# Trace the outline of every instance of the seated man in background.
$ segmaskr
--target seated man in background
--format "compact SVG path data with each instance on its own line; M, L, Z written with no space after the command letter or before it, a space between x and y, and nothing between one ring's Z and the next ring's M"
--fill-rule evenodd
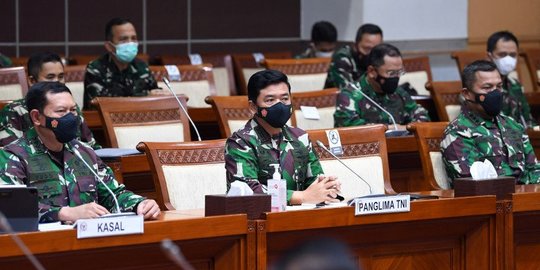
M272 179L274 171L272 164L279 164L281 177L287 181L287 202L292 205L306 203L336 202L340 186L339 180L332 176L324 176L323 171L306 132L300 129L287 126L287 122L291 116L292 109L291 105L290 86L286 75L276 70L263 70L252 75L248 83L248 96L250 109L254 116L243 128L235 132L227 140L225 148L225 163L228 186L235 181L242 181L247 183L255 193L267 193L267 180Z
M503 102L502 113L508 116L512 117L526 128L532 128L538 125L530 113L530 107L524 94L523 86L515 79L508 75L516 69L517 59L519 56L519 44L517 39L511 32L505 31L501 31L493 34L488 38L487 45L487 54L490 60L495 63L502 79L503 84L501 89L503 96Z
M522 184L539 183L540 168L533 149L523 127L512 118L501 113L503 103L502 88L503 84L496 65L491 62L483 60L478 60L464 68L462 75L463 81L463 88L462 92L465 102L462 106L460 115L447 126L441 145L441 150L447 174L451 180L461 177L470 177L470 167L476 161L482 162L487 158L493 165L499 176L513 176Z
M114 18L106 24L106 41L104 46L107 51L104 55L88 64L85 76L84 108L87 109L91 108L91 102L95 97L104 96L108 97L131 96L146 96L149 94L169 94L158 88L156 81L150 72L147 64L141 60L136 58L138 51L138 45L137 34L134 26L129 20L120 18Z
M31 128L33 125L27 110L24 98L12 102L6 105L0 112L0 147L7 145L22 136L24 132ZM28 78L28 82L29 86L41 81L58 81L64 84L64 67L59 56L54 53L47 52L43 53L38 53L33 55L29 58L27 66ZM91 147L95 149L100 149L101 147L95 140L92 133L83 118L79 108L77 105L77 115L80 124L77 130L77 136L79 140L86 143Z
M154 200L147 200L128 191L114 179L112 170L103 163L91 148L75 139L78 125L76 106L70 91L64 84L57 82L40 82L31 87L26 97L26 103L33 126L19 139L0 150L0 184L22 184L37 188L39 199L39 217L41 222L67 221L71 222L84 218L95 218L112 212L116 207L112 196L103 185L74 153L78 151L114 193L118 200L122 212L132 211L142 215L146 218L157 218L160 212L158 205Z
M347 45L339 49L333 54L331 63L328 72L325 88L337 87L339 88L347 86L349 83L358 81L362 75L366 72L368 65L368 57L372 49L383 41L383 34L381 29L377 25L371 24L365 24L360 26L357 32L354 46Z
M309 47L302 53L296 56L296 58L327 58L331 57L336 47L337 41L337 31L335 27L332 23L325 21L319 21L313 25L311 32L311 41Z
M392 124L389 115L381 110L365 97L366 95L383 107L393 116L397 124L399 124L401 129L405 129L405 125L414 122L421 122L430 121L427 110L416 103L406 91L398 86L399 78L404 72L402 58L398 49L391 45L383 43L374 47L369 56L369 65L366 73L361 76L359 80L351 83L340 88L340 92L337 97L336 102L336 110L334 114L334 125L338 127L355 126L375 123Z

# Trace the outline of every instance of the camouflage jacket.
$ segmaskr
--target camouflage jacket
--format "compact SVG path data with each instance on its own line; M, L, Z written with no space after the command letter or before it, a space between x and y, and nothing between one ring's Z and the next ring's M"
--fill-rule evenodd
M366 72L367 68L367 62L362 59L360 54L356 51L350 45L346 45L334 52L331 63L329 67L325 88L337 87L340 88L347 86L350 83L358 81L362 75Z
M531 128L537 125L535 120L531 114L530 107L524 94L523 89L520 83L516 80L512 78L507 77L504 81L503 94L503 104L502 113L513 118L519 123L523 125L527 128Z
M502 176L514 176L520 182L525 184L538 183L540 175L540 165L537 161L533 148L523 127L512 118L499 114L494 120L486 120L482 118L466 106L462 106L460 115L450 123L444 132L443 140L441 142L441 151L447 174L451 180L461 177L470 177L470 166L476 161L483 162L486 158L493 164L498 174Z
M24 99L20 99L8 104L0 111L0 147L4 146L14 141L23 135L23 133L30 129L33 125L26 107ZM78 106L77 107L77 113L79 118L80 124L77 134L77 138L87 144L94 149L100 149L101 147L94 138L92 133L86 123Z
M316 58L316 51L311 47L313 46L309 46L301 53L295 56L296 59Z
M246 182L255 193L267 193L267 179L272 179L274 168L269 164L280 164L281 175L287 182L287 201L289 202L294 191L306 189L323 171L306 132L300 129L287 126L283 127L282 131L278 136L272 137L259 125L255 119L251 119L243 128L235 132L227 140L225 148L225 165L228 185L237 180Z
M368 82L367 76L363 75L358 82L354 82L356 86L361 89L363 93L349 86L341 88L336 100L336 110L334 114L334 126L339 127L354 126L363 125L371 123L379 123L390 124L392 123L389 116L374 105L367 99L363 96L366 94L392 114L397 124L407 124L411 122L423 122L430 121L427 110L416 103L406 91L398 87L394 93L390 94L380 94L376 93Z
M37 188L39 199L39 222L49 222L58 221L58 213L61 208L67 206L73 207L92 202L98 203L113 212L116 207L112 197L103 184L98 183L94 175L73 153L69 144L74 145L89 164L95 169L109 188L116 194L122 211L136 211L135 206L145 198L134 194L126 189L115 180L112 170L101 161L90 147L75 140L64 146L64 150L60 153L54 153L45 147L34 128L32 128L19 139L13 143L0 150L0 184L23 184Z
M147 96L150 90L158 88L157 83L150 71L146 63L138 59L134 59L125 70L120 71L111 57L108 53L89 63L86 70L84 85L85 86L84 99L84 108L87 109L91 107L90 103L93 98L101 96L111 97L128 96Z
M0 68L3 67L10 67L12 64L12 62L10 58L4 55L3 56L0 52Z

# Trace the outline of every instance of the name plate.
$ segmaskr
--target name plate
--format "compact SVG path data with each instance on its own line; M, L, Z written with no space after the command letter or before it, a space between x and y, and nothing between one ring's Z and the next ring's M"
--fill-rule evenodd
M137 215L133 214L131 215L123 215L104 217L92 219L81 219L76 222L77 230L77 239L99 237L103 237L119 235L136 234L144 234L144 219L142 215Z
M396 195L394 196L385 196L358 198L354 199L355 211L355 216L363 215L380 214L387 213L410 212L410 195Z

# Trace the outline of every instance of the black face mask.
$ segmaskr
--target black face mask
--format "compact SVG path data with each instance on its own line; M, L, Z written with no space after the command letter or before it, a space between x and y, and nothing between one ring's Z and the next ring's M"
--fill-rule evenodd
M470 90L469 91L475 95L475 101L466 100L473 103L480 104L488 116L494 117L499 114L502 108L502 104L503 98L502 93L498 88L486 94L481 94L475 93Z
M381 89L384 93L389 94L393 94L397 89L400 77L388 77L390 78L383 77L378 74L375 80L381 87Z
M61 118L55 118L46 116L46 127L53 131L57 140L62 143L66 143L76 138L76 136L79 124L79 118L72 113L68 113Z
M286 105L281 102L278 102L270 107L258 107L257 115L263 119L274 128L282 128L287 122L290 119L292 106L290 105Z

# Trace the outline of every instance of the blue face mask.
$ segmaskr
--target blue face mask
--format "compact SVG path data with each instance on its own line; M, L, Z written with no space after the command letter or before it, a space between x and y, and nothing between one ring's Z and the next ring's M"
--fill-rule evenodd
M116 51L115 55L118 60L124 63L130 63L136 56L138 52L138 43L134 42L129 42L127 43L123 43L116 45L115 44Z

